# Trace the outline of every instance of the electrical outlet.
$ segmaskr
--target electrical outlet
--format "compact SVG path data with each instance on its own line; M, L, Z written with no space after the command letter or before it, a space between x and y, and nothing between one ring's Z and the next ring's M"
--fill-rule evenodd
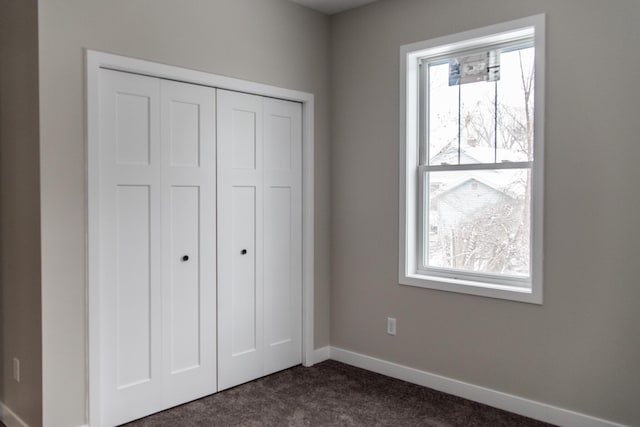
M14 357L13 360L13 378L16 382L20 382L20 361L19 359Z
M397 322L395 318L388 317L387 322L387 334L392 335L396 335L396 332Z

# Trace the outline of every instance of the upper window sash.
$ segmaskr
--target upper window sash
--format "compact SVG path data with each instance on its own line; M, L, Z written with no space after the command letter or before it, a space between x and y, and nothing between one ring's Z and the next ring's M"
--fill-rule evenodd
M484 44L478 47L472 48L463 48L459 50L449 51L445 54L433 55L428 55L417 58L419 72L418 74L419 78L418 87L419 92L418 101L418 122L419 130L418 134L419 142L418 153L419 165L429 165L429 102L430 96L428 80L430 66L446 64L451 58L476 54L493 50L497 50L501 54L524 49L535 48L533 29L530 29L531 32L520 34L517 38L493 44ZM494 163L475 163L469 164L476 166L482 164L497 165L509 162L496 162ZM531 167L535 158L535 153L533 158L526 167ZM471 167L462 170L473 169L481 169L483 168ZM493 101L497 103L497 98Z

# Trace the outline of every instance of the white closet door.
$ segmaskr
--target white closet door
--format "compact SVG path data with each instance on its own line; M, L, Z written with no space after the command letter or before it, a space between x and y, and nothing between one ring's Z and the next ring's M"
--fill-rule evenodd
M257 96L218 90L218 248L219 300L218 389L222 390L300 363L301 357L301 104L274 100Z
M163 403L165 407L173 406L216 392L216 256L215 179L215 89L178 82L162 81L161 88L162 204L163 226L162 248L163 312L163 373L165 377L163 392Z
M215 92L211 89L168 82L157 79L103 69L100 78L100 227L100 325L101 412L103 425L117 425L170 407L215 391L215 308L215 151L214 110ZM181 261L186 254L188 261Z
M264 355L263 300L263 229L262 148L262 99L257 96L218 90L217 102L218 162L218 314L219 321L218 336L218 389L222 390L262 376Z
M302 257L301 236L302 230L301 167L302 157L301 104L267 98L263 98L264 116L264 176L263 180L264 196L264 307L265 348L264 374L269 374L301 363L301 323Z
M161 223L160 106L160 80L106 70L101 73L100 116L100 297L101 410L104 425L115 425L158 410L162 385L162 369L161 362L162 340L160 324L162 320L161 269Z

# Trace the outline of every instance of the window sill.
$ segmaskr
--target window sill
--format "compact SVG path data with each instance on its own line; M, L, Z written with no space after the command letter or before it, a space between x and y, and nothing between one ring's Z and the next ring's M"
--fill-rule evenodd
M489 283L458 279L418 274L406 274L399 277L399 284L404 285L445 291L493 298L542 305L542 292L534 292L533 288L523 288L523 287Z

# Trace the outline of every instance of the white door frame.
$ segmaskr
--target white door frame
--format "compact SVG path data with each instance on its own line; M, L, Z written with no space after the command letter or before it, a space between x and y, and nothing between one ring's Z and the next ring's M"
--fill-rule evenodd
M90 50L85 50L86 72L85 91L86 95L87 235L87 297L86 301L87 317L87 328L86 345L88 381L87 387L88 419L90 427L100 425L100 377L99 272L99 224L98 220L99 204L99 155L98 151L99 131L99 69L104 68L195 84L298 102L302 103L302 143L303 147L302 170L302 282L302 362L304 366L313 366L314 334L314 98L313 94L172 66Z

